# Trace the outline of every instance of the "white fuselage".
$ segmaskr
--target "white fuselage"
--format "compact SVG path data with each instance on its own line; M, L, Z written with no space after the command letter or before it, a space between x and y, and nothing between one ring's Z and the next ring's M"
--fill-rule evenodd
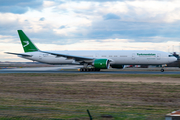
M53 53L59 53L63 54L80 56L84 57L88 57L96 59L101 59L103 58L108 59L112 61L110 64L115 65L134 65L132 64L141 65L145 64L148 65L157 65L170 63L176 61L177 59L173 56L166 52L161 51L149 50L110 50L94 51L96 50L87 51L83 50L85 51L53 51ZM35 52L29 52L26 54L31 55L33 56L31 57L22 57L24 58L49 64L78 64L80 63L72 59L68 59L64 57L56 57L55 55L47 54L49 53Z

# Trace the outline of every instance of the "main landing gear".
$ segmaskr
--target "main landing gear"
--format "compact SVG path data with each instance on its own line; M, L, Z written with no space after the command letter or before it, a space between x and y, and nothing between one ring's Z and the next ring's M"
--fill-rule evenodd
M159 71L164 72L164 69L163 68Z
M100 71L100 69L94 68L80 68L80 72L90 72L93 71L91 72L96 71Z

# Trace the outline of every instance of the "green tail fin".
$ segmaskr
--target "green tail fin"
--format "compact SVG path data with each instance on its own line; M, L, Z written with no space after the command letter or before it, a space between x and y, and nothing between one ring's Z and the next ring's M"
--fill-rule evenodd
M22 30L17 30L22 44L24 51L25 52L32 52L39 51L39 50L31 41L25 34Z

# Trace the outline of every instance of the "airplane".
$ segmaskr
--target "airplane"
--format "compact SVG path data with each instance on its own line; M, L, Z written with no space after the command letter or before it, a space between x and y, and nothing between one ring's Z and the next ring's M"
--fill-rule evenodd
M35 46L34 44L26 35L22 30L17 30L24 50L24 53L18 53L6 52L4 53L16 55L19 57L24 58L30 60L37 61L43 63L57 65L67 64L76 65L83 65L80 69L81 72L90 71L99 71L102 69L109 69L110 67L114 68L123 69L125 64L126 65L163 65L160 71L164 73L164 66L165 64L173 62L177 60L178 59L171 54L166 52L154 50L89 50L63 51L42 51Z

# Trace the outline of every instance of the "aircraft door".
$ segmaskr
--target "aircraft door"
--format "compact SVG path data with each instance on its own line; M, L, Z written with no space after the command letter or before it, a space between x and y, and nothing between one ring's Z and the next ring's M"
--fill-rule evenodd
M133 53L132 56L132 60L135 60L135 53Z
M39 60L42 60L42 53L40 53L39 56Z
M159 52L157 55L157 60L161 60L161 54Z

